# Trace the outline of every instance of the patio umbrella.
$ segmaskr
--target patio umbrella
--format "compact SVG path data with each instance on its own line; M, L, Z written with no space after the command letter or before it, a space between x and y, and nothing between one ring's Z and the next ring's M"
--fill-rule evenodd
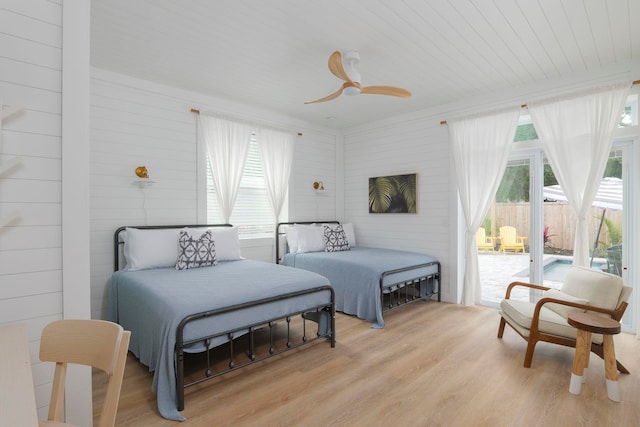
M623 194L623 186L622 179L614 177L604 177L601 181L592 206L603 208L602 216L594 244L591 261L593 263L593 254L595 251L607 209L622 210ZM553 185L543 187L543 196L545 201L550 200L567 202L568 200L560 185Z
M623 187L621 178L611 177L606 177L601 180L599 188L592 206L608 209L620 210L622 209ZM543 195L545 199L557 201L567 202L568 200L560 185L553 185L551 186L545 186L543 190Z

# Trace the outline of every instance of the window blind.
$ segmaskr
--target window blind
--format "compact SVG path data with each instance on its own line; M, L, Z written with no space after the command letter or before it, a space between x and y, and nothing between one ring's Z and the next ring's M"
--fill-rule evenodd
M273 235L275 227L275 220L265 185L257 141L253 137L250 143L248 155L245 165L239 191L230 221L233 225L238 226L240 235L246 237L260 237ZM219 208L216 191L211 172L211 166L207 160L207 219L209 223L223 223L223 216Z

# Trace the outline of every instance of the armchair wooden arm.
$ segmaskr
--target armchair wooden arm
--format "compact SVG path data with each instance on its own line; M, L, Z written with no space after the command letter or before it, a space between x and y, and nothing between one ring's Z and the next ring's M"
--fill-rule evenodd
M539 313L544 304L550 303L554 303L587 311L609 314L614 320L620 320L614 317L619 313L619 309L615 310L612 310L599 307L552 298L541 298L536 304L532 320L531 329L532 333L537 333L538 329ZM627 302L623 302L620 307L624 304L621 315L626 307Z
M524 282L515 281L515 282L510 283L507 288L505 296L505 299L510 299L511 290L517 286L519 286L526 287L534 289L543 290L547 290L551 289L551 288L539 285L532 284Z

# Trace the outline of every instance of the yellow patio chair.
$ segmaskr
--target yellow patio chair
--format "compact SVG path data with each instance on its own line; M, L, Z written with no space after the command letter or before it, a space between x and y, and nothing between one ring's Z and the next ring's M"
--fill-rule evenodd
M495 241L494 237L486 236L486 232L484 227L480 227L476 233L477 247L479 251L482 250L486 251L491 250L493 253L495 249Z
M519 250L524 254L524 241L527 237L519 236L518 237L515 227L509 226L503 226L499 228L500 250L504 253L506 253L506 250L513 250L516 254Z

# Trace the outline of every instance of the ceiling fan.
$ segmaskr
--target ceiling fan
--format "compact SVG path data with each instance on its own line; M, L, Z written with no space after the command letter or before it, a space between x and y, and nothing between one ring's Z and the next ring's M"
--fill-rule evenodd
M305 102L307 104L323 102L335 99L343 93L347 95L368 94L373 94L393 96L405 98L411 97L411 93L407 90L403 88L391 86L361 86L360 81L360 74L356 69L356 65L359 63L360 57L359 53L355 51L346 51L343 57L340 51L335 51L330 57L328 63L329 69L335 76L345 81L339 90L325 97L313 101Z

